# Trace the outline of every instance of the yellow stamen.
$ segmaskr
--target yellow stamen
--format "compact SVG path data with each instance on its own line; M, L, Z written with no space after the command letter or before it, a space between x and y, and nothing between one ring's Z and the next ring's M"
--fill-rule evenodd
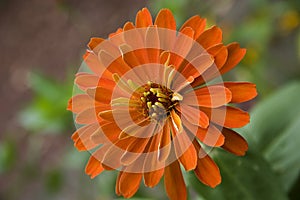
M158 98L158 101L167 103L170 102L166 99L164 98Z
M173 94L171 101L182 101L183 100L183 96L176 92L174 93Z
M163 109L165 109L165 108L162 103L158 102L155 102L155 105Z
M157 93L156 96L160 98L163 98L168 99L170 97L162 93Z
M151 102L147 102L147 106L149 110L152 106L152 103Z

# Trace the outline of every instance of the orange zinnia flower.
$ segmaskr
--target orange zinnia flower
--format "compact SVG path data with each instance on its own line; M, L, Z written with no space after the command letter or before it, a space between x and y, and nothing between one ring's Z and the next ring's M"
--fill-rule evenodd
M232 103L240 103L253 99L257 94L254 84L243 82L222 82L221 75L227 72L237 65L247 52L235 42L225 46L222 42L222 33L219 27L213 26L205 31L206 21L202 17L195 16L186 21L177 33L176 28L176 22L171 12L167 9L162 9L158 14L153 24L149 10L145 8L137 13L135 25L129 21L106 40L101 38L92 38L88 45L89 49L84 56L84 61L81 72L76 75L75 83L82 92L73 96L69 102L68 109L76 114L75 122L82 126L73 134L72 138L78 150L83 151L92 150L91 156L86 167L86 173L93 178L98 175L104 170L120 170L116 183L116 194L128 198L134 195L138 189L143 177L145 186L155 187L163 176L166 191L170 199L187 199L186 189L180 166L187 171L194 170L196 176L201 182L211 187L217 186L221 181L219 169L202 147L204 145L211 147L220 147L239 156L244 155L248 147L247 142L237 133L230 128L240 128L250 122L248 113L232 106Z

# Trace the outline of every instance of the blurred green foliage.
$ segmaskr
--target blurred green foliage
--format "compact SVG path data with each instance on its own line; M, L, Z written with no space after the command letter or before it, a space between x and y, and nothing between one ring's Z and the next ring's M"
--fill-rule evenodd
M0 142L0 174L4 173L10 169L16 162L16 150L17 152L16 148L17 148L15 144L12 140L7 140Z
M192 182L191 186L205 199L229 199L233 200L244 199L269 199L276 200L287 199L293 188L293 185L298 185L297 181L300 171L300 154L297 152L300 145L300 107L296 106L300 99L300 82L292 82L256 105L251 113L252 119L250 124L239 131L247 139L250 148L245 157L237 157L229 154L221 150L215 150L212 155L220 168L223 180L220 186L215 189L208 188L202 184L193 176L190 178ZM300 199L299 193L290 195L290 199Z
M31 73L28 79L29 85L33 92L33 99L29 105L21 112L19 116L21 125L26 129L32 132L49 133L59 133L63 131L69 130L72 124L70 116L66 108L67 103L72 94L73 82L73 76L69 76L64 82L60 82L40 74L36 73Z

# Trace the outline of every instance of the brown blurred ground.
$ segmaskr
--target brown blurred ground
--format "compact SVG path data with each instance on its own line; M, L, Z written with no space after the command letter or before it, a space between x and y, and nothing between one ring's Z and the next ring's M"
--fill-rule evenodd
M62 82L71 74L75 74L81 63L81 57L91 36L97 36L106 38L108 34L124 24L125 20L133 20L137 10L145 6L145 0L91 0L87 1L71 0L0 0L0 117L1 130L0 135L0 143L7 138L13 142L16 147L16 159L14 167L6 173L0 175L0 199L30 199L43 197L45 172L60 166L64 161L62 156L66 148L72 146L70 138L71 132L64 135L40 136L31 137L19 124L17 118L18 112L27 105L32 98L32 94L28 85L28 74L32 71L37 71ZM65 192L55 199L81 199L78 190L79 185L76 173L67 170L68 181ZM49 199L54 199L50 195Z
M81 61L81 56L90 37L95 36L107 37L107 34L114 31L128 19L134 19L134 13L145 4L146 0L91 0L87 1L75 0L30 0L26 1L20 0L0 0L0 92L1 96L0 101L0 113L1 133L16 126L15 121L15 114L30 98L30 92L26 85L26 81L28 74L31 70L37 70L55 78L62 80L65 78L67 71L75 72L79 66Z

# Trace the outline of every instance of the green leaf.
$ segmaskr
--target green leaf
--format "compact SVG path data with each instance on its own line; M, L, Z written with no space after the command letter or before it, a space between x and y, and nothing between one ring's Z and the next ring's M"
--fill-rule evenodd
M71 124L71 117L70 113L66 110L67 102L71 95L72 91L73 83L71 78L67 78L66 81L62 82L52 79L41 74L35 73L31 73L31 74L28 80L30 86L33 92L33 99L19 114L19 120L22 126L26 129L32 132L41 133L58 133L62 132L68 128Z
M300 129L300 108L299 104L300 96L300 82L295 82L288 85L257 105L251 115L251 123L244 130L245 136L251 145L255 145L255 147L270 163L273 169L279 177L285 190L288 191L294 183L299 174L300 168L300 153L299 155L300 137L299 131Z
M241 200L239 199L248 200L266 199L279 200L287 199L276 176L267 162L260 154L250 150L245 157L238 157L218 149L213 151L213 156L220 169L222 177L222 183L214 189L204 185L192 174L190 177L190 184L197 193L207 200Z
M4 173L10 170L12 166L16 163L17 159L16 145L13 141L7 140L5 140L0 143L0 174Z
M45 181L45 185L48 192L51 193L56 193L62 188L63 184L63 177L62 172L56 169L52 169L52 170L46 173Z

